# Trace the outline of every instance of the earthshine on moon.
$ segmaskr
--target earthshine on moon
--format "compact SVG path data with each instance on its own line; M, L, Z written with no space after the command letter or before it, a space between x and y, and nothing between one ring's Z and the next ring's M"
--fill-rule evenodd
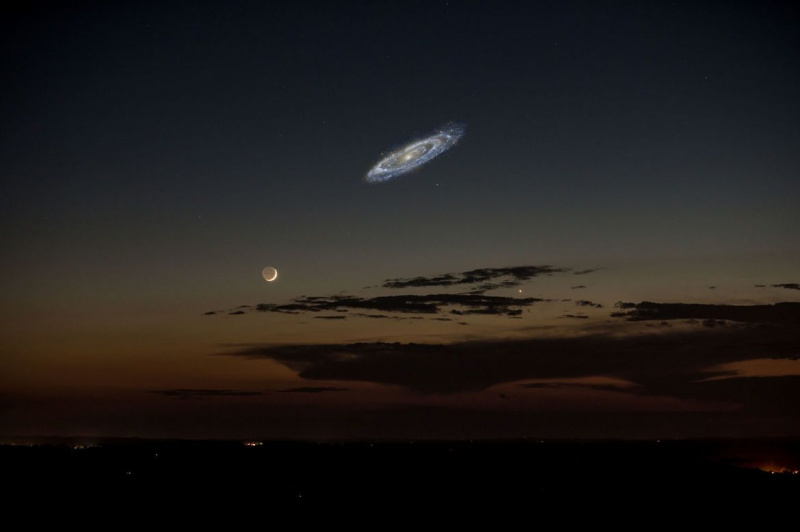
M272 282L276 280L278 276L278 270L272 267L265 267L262 271L262 276L266 282Z

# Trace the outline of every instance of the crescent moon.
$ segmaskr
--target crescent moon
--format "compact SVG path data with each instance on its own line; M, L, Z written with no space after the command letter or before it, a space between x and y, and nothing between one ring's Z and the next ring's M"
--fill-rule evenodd
M262 271L262 276L266 282L272 282L276 280L278 276L278 270L272 267L265 267Z

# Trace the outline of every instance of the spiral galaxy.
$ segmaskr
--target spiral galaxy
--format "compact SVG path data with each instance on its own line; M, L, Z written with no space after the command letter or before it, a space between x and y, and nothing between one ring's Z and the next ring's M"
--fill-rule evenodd
M366 175L366 181L372 183L378 183L387 181L418 168L434 159L455 145L465 133L465 125L450 123L433 133L423 138L394 151L377 163Z

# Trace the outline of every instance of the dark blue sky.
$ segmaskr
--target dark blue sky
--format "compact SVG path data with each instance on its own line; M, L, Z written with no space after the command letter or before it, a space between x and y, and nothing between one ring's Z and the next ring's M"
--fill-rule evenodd
M673 285L672 267L654 267L639 280L675 301L696 300L693 283L752 287L755 271L768 283L797 282L785 276L800 264L800 80L798 12L791 2L402 2L246 2L26 3L6 11L0 32L3 57L0 138L4 193L0 194L3 314L21 333L6 348L26 360L27 334L54 324L75 346L95 344L98 327L148 339L182 335L206 326L184 321L213 309L362 289L392 278L528 264L614 269L639 262L696 264L697 278ZM364 175L385 153L452 120L467 124L461 144L420 170L382 185L366 185ZM224 341L271 341L267 333L254 337L223 329L192 346L198 351ZM347 338L323 323L311 325L316 341ZM266 264L279 268L281 284L265 285L258 275ZM738 287L729 302L757 301ZM158 314L158 333L148 328ZM613 288L601 293L613 303Z

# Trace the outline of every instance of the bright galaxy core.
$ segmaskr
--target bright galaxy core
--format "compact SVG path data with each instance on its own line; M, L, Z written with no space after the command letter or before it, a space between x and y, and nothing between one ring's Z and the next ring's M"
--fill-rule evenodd
M391 153L375 165L366 175L366 182L377 183L384 182L411 171L427 163L440 155L455 145L465 133L466 125L450 123L444 126L439 130L419 140L413 142Z

